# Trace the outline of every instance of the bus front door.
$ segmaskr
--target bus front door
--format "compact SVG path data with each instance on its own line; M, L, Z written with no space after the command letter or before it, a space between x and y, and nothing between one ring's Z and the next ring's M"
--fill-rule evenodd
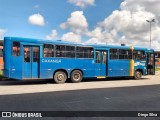
M147 53L147 65L146 66L147 70L147 74L150 75L154 75L155 73L155 62L154 53Z
M24 49L23 51L24 55L23 60L23 78L39 78L39 47L37 46L28 46L26 45L22 48Z
M107 75L108 59L108 51L100 50L96 50L96 70L95 68L96 72L96 76L100 78L105 78Z

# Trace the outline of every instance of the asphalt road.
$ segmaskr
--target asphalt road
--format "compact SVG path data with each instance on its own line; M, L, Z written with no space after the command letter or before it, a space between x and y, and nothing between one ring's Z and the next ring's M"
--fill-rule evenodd
M139 81L131 80L125 80L93 81L84 82L76 84L69 83L63 84L52 84L47 81L32 81L26 82L4 81L0 81L0 111L156 111L160 111L160 82L157 80L152 80L158 77L154 76L149 78L145 78ZM139 120L145 119L159 120L160 118L156 117L146 117L148 118L141 117L131 118L125 117L121 118L107 117L100 117L91 116L84 119L83 114L81 117L66 117L62 118L58 117L53 118L58 120L61 119L79 119L77 120L86 119L88 120L93 119L107 119L112 120L116 119L125 120L134 120L141 119ZM40 118L42 119L54 119L51 118ZM155 83L156 84L148 85L151 83ZM15 119L20 119L19 117ZM128 114L127 112L123 113ZM71 87L71 89L68 88Z
M160 111L160 85L153 85L149 86L130 87L118 88L103 88L99 89L79 90L63 91L55 92L33 93L26 94L10 95L1 95L0 98L0 111ZM158 118L153 118L156 119Z

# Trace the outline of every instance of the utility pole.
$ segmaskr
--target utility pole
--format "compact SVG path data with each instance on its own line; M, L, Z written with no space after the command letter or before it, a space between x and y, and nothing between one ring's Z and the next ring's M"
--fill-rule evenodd
M151 19L153 20L146 20L150 25L150 46L149 44L151 50L152 45L151 47L151 41L152 43L151 38L152 40L151 35L152 30L151 27L151 23L156 21L154 20L156 19Z

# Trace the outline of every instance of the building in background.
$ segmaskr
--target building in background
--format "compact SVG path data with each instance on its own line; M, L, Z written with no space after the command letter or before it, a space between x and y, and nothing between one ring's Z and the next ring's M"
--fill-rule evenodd
M3 59L3 40L0 40L0 70L2 70L4 66Z

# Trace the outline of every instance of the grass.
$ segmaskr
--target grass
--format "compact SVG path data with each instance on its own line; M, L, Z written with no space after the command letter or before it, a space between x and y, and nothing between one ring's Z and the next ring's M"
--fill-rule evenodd
M0 71L0 78L4 78L3 75L3 71L1 69Z
M156 71L160 71L160 68L156 68Z

